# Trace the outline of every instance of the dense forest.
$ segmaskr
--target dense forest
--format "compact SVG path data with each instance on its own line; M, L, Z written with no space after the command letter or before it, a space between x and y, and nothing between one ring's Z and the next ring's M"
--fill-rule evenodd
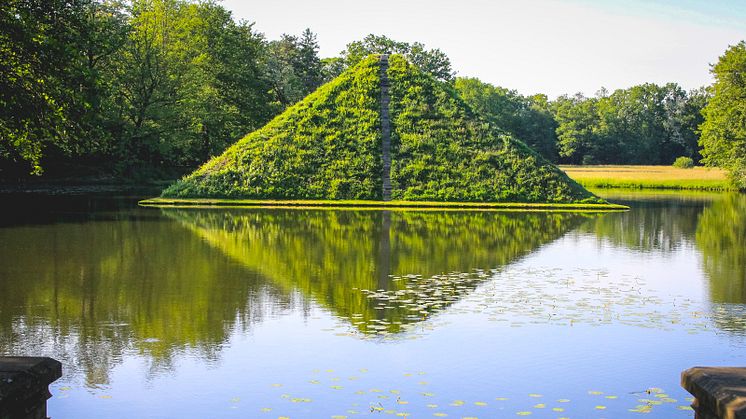
M32 175L55 177L105 174L130 178L168 177L193 168L268 121L371 53L398 53L435 78L454 87L464 101L500 129L520 139L553 162L572 164L670 164L681 155L699 162L728 168L743 183L745 162L746 113L744 109L746 49L743 42L730 48L713 68L716 84L687 92L674 82L662 86L648 83L610 92L602 89L591 98L579 94L551 99L544 95L527 96L471 78L457 77L448 57L440 50L374 35L350 43L337 57L321 58L315 34L310 30L271 41L255 30L252 23L234 19L230 12L214 1L160 0L5 0L0 7L0 179L15 180Z

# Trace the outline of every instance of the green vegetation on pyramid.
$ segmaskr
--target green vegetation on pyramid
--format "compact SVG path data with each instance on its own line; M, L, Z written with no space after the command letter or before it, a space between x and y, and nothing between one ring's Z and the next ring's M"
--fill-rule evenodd
M380 79L378 57L371 56L286 110L262 128L248 135L189 175L165 190L162 196L181 197L308 199L381 199L381 172L382 174L380 123Z
M357 199L380 200L382 196L383 170L380 109L381 97L380 59L372 55L287 110L264 127L246 136L225 152L164 191L163 197L186 198L311 199ZM420 201L543 202L551 203L603 202L569 178L559 169L521 142L512 138L473 112L450 86L419 70L400 55L392 55L387 73L390 90L392 200Z
M392 56L389 61L388 75L391 86L392 149L392 198L406 200L532 202L593 202L598 200L580 185L570 179L559 169L521 142L508 136L473 113L453 89L423 73L401 56Z

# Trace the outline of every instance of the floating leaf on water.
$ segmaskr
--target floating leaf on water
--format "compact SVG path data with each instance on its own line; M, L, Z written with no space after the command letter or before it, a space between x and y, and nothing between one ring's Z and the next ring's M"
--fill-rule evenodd
M544 403L540 403L533 406L535 408L542 409L546 407L546 405Z
M265 407L260 409L261 412L266 413L271 412L272 409L267 407Z
M347 416L343 415L334 415L330 417L333 419L347 419Z
M60 391L67 391L71 390L71 387L65 386L59 388Z
M564 408L559 407L556 407L552 408L553 411L558 412L563 412L564 410Z
M689 411L694 409L690 406L679 405L678 407L677 405L677 409L682 410Z
M336 390L339 390L343 388L342 386L336 385L334 385L332 386L329 387Z
M557 402L562 403L566 403L570 402L570 399L558 399Z
M425 392L421 393L421 394L426 397L430 397L434 396L434 393L426 392Z
M235 397L231 399L230 400L231 403L237 403L241 401L240 397Z
M452 406L460 406L464 405L465 402L462 400L456 400L449 404Z
M520 411L516 413L519 416L527 416L532 414L532 412L530 411Z
M489 405L485 402L478 401L473 403L477 406L481 406L483 407Z
M668 397L666 398L662 398L661 401L667 403L676 403L677 401L678 400Z
M601 395L604 393L600 391L591 390L593 391L588 391L588 394L593 395Z
M434 416L439 417L444 417L449 416L445 413L439 412L437 412L433 414Z
M594 409L600 410L604 410L608 407L602 405L598 405L594 407L596 408Z
M527 396L534 398L539 398L543 397L543 395L534 393L532 393Z
M270 385L273 387L281 387L284 385L277 383L275 383Z
M506 397L498 397L496 398L495 399L495 400L499 401L503 401L510 400Z
M652 387L654 388L650 388L646 391L650 394L653 393L661 393L664 391L660 388Z
M607 399L616 399L619 397L615 395L608 395L604 397Z
M113 397L109 395L100 395L99 398L104 399L110 399Z

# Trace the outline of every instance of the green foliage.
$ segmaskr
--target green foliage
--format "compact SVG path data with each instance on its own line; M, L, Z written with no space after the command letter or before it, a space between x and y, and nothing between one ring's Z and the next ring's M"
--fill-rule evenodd
M706 165L723 167L729 171L733 182L740 188L746 189L746 42L742 41L736 45L730 47L713 67L712 72L715 78L713 89L713 96L703 111L704 121L701 127L702 132L700 142L702 149L703 161Z
M537 95L529 97L524 97L515 91L493 86L474 78L457 78L454 85L462 99L476 111L495 125L530 146L548 160L557 161L556 141L556 123L549 107L549 101L545 95Z
M226 197L304 199L378 199L381 195L381 142L379 108L380 82L378 57L369 57L287 110L264 127L246 136L231 147L222 155L212 159L193 173L165 190L163 195L174 197Z
M140 0L133 3L131 23L132 28L127 43L118 56L118 91L122 93L116 96L114 102L119 105L118 111L123 116L121 157L125 166L144 162L153 165L165 162L172 164L194 164L224 150L230 140L260 126L269 116L268 96L259 76L258 58L263 44L260 36L252 32L250 25L235 23L228 11L210 2L193 4L175 0Z
M86 106L84 94L87 80L80 51L80 33L87 29L85 11L91 7L91 1L79 0L75 1L5 0L0 8L0 171L42 173L41 161L45 148L54 145L64 151L73 150L76 127L72 116Z
M695 167L694 166L694 162L692 158L688 157L680 156L682 157L679 157L674 161L673 166L679 168L684 168L686 169Z
M369 34L362 40L349 43L345 50L341 52L341 59L345 68L353 65L372 54L400 54L420 69L438 79L445 81L452 81L455 74L451 67L450 59L439 49L428 50L421 42L411 43L396 41L385 36Z
M595 98L587 98L579 94L572 97L562 96L551 105L557 125L557 144L561 162L571 164L671 164L676 157L683 155L697 160L697 125L701 119L700 111L708 99L708 91L701 89L692 91L688 94L673 82L663 86L647 83L626 89L619 89L610 95L603 89Z
M41 172L43 167L95 164L105 165L104 171L124 172L133 167L193 165L223 151L230 142L267 122L279 110L271 104L269 84L259 63L267 47L262 35L254 33L250 24L234 22L230 12L212 1L168 0L138 0L124 3L116 0L32 1L12 0L0 8L0 177ZM316 54L306 49L300 55Z
M272 94L280 109L284 109L288 106L299 101L319 87L323 80L323 65L318 56L319 47L315 35L307 28L300 37L284 34L280 40L270 42L264 58L264 73L269 82Z
M524 144L505 134L472 112L452 88L419 70L402 56L394 55L390 60L388 74L391 86L392 152L392 198L408 200L548 202L573 202L597 199L554 166Z
M370 56L278 117L265 127L247 136L218 157L164 191L164 197L203 197L309 199L381 199L382 179L378 56ZM406 200L506 202L594 202L599 200L521 142L502 134L490 124L476 116L448 85L419 70L402 56L393 55L390 62L392 141L392 198Z

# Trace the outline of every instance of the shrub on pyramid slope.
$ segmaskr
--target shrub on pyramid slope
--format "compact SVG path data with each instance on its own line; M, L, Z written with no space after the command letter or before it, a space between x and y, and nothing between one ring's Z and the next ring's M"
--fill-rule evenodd
M380 121L380 69L378 57L371 56L285 111L261 129L251 133L192 173L165 190L162 195L169 197L188 197L284 199L381 199L381 175L382 171Z
M392 198L405 200L460 201L546 202L602 202L581 186L567 177L562 171L521 142L501 132L474 113L450 86L439 82L419 70L399 55L390 57L388 75L391 88L392 152Z
M214 158L194 172L165 190L162 196L191 198L196 197L264 199L381 199L383 166L380 109L380 60L372 55L287 110L264 127L244 137L220 156ZM390 56L387 74L390 86L392 199L408 200L508 202L603 202L569 178L560 170L521 142L510 137L474 113L450 86L420 71L401 56Z

